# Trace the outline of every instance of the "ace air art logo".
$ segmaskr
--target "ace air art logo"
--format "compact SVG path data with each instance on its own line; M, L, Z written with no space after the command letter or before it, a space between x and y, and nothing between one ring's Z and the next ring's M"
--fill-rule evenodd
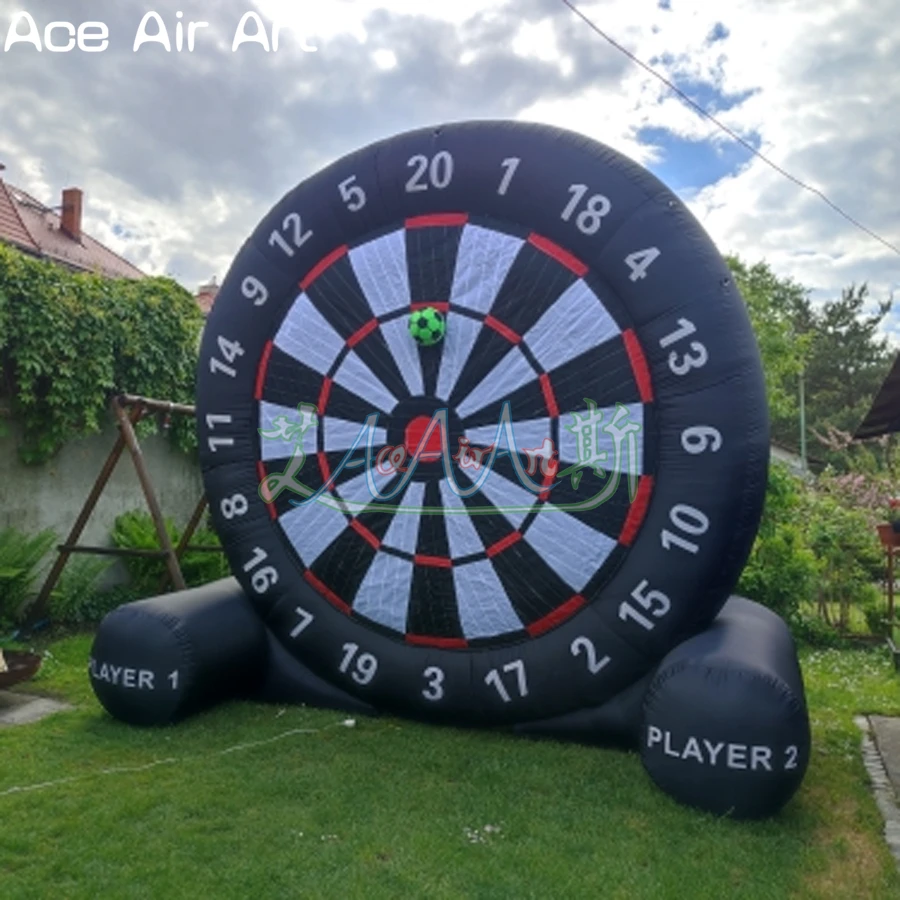
M81 52L94 54L105 52L110 48L112 40L109 26L101 21L85 21L77 24L69 21L52 21L42 24L26 10L13 13L7 28L2 51L7 52L16 45L29 47L38 52L57 53ZM175 12L174 21L168 21L154 9L143 14L133 33L132 51L136 53L145 48L148 53L155 44L157 51L193 53L213 28L210 22L186 20L182 11ZM266 23L256 11L249 11L244 13L232 30L231 49L233 53L246 44L257 44L266 52L277 52L280 47L282 32L288 30L292 32L291 46L307 54L319 51L296 27L277 21ZM211 47L215 43L209 36L207 40Z
M472 514L476 511L461 504L454 509L432 509L388 504L403 492L420 464L442 462L443 475L453 493L462 500L480 491L498 458L508 458L522 487L537 496L545 495L567 478L574 490L584 487L585 500L553 506L556 510L585 511L598 507L616 494L623 474L627 478L630 501L634 501L638 486L640 424L632 420L628 406L621 404L603 411L590 398L584 398L585 411L571 414L571 423L560 426L573 436L578 458L576 463L560 469L558 451L549 435L536 447L518 449L508 402L504 402L493 443L476 447L466 436L458 437L456 447L450 447L447 409L438 409L424 428L416 432L417 443L413 449L406 444L376 446L379 413L369 414L348 451L320 487L313 489L302 482L302 471L308 458L304 447L319 425L316 406L305 402L297 406L297 417L275 416L270 427L257 429L262 439L292 444L288 463L282 472L269 473L259 485L259 497L269 504L285 491L297 496L289 501L298 507L317 502L358 513L375 501L384 512ZM365 472L370 499L363 501L337 500L330 492L343 471L361 469ZM493 508L492 513L528 512L530 505ZM456 470L467 473L468 486L463 486L456 476ZM388 477L391 488L383 492L377 484Z

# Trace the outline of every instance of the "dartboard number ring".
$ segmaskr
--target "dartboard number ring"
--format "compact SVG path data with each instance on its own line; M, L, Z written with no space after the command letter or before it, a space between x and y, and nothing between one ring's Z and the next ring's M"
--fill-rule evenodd
M262 221L233 264L206 325L198 374L198 432L211 513L236 575L278 638L297 658L336 685L385 708L447 718L513 721L552 715L610 697L660 658L686 623L712 618L739 571L762 495L734 485L735 471L759 479L759 441L741 433L764 412L759 363L740 296L722 289L724 265L708 238L656 179L608 149L544 126L486 123L450 125L397 136L337 162L297 187ZM717 351L727 333L729 353Z

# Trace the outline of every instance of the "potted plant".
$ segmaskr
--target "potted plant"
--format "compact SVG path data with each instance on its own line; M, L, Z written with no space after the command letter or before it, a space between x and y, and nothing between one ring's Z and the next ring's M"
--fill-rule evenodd
M895 497L891 497L888 502L888 521L894 533L900 533L900 498Z
M876 526L881 542L884 547L900 547L900 498L892 497L888 499L887 507L887 522Z

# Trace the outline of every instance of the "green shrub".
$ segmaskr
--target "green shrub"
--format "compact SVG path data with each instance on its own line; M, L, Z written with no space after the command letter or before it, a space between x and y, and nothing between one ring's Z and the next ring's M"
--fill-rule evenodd
M185 582L188 587L200 586L230 576L231 571L224 553L196 551L189 551L184 554L180 563ZM195 546L221 546L217 534L207 526L197 529L191 539L191 544Z
M871 522L871 510L854 504L846 491L827 476L814 483L808 483L792 475L783 465L774 463L770 468L765 507L758 535L738 587L738 591L771 608L788 621L798 639L827 646L849 631L850 611L853 606L862 613L872 634L884 633L879 591L873 583L880 579L883 569L883 558L878 539ZM830 622L828 604L838 604L840 611L838 622ZM819 612L818 620L800 610L803 605L816 607Z
M112 532L113 543L119 548L132 549L159 550L161 546L153 521L149 513L137 510L123 514L116 519ZM179 562L187 587L196 587L228 576L230 571L223 553L188 551ZM130 586L138 596L145 597L160 593L160 581L167 568L163 558L128 556L123 558L130 577ZM196 530L190 543L199 546L220 546L217 534L206 526ZM166 519L165 523L168 536L174 547L178 542L182 534L172 520Z
M17 621L23 606L32 593L42 560L58 541L57 536L50 528L30 537L15 528L9 528L0 532L0 621L8 624Z
M818 561L809 546L803 525L804 485L782 465L776 463L770 467L765 506L759 532L737 588L738 592L768 607L789 621L795 618L801 603L815 598L819 567Z
M879 601L879 593L872 583L882 572L883 558L878 539L863 510L851 507L828 494L816 491L807 502L808 533L810 545L819 561L820 577L816 600L821 606L826 603L838 603L840 610L839 627L848 631L851 606L862 610L870 623L876 622L879 616L876 609Z
M107 612L119 605L114 595L100 592L97 586L99 580L115 562L109 557L78 556L69 560L55 590L51 593L49 611L52 622L59 625L80 626L99 622Z
M799 642L813 647L824 648L840 647L847 644L847 640L834 626L829 624L820 616L801 611L793 616L789 622L793 636Z

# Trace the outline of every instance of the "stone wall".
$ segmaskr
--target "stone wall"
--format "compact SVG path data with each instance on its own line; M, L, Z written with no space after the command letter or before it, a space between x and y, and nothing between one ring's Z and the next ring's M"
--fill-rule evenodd
M49 527L55 531L61 543L65 541L117 437L117 428L110 423L100 434L68 443L52 461L38 466L23 465L17 451L20 432L17 426L5 420L9 434L0 438L0 530L12 526L31 535ZM203 491L199 468L190 457L174 449L166 436L153 435L141 440L143 455L164 515L182 528L189 519ZM130 454L126 448L79 540L81 544L109 546L111 529L117 515L135 509L148 509Z

